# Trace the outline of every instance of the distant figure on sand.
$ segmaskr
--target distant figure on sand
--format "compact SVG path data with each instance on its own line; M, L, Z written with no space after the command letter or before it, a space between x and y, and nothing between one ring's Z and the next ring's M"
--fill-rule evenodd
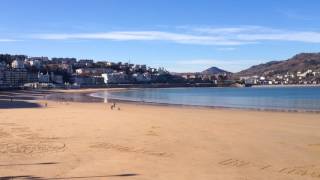
M45 106L46 108L48 104L46 103L48 102L45 102Z
M116 103L114 101L113 103L110 107L110 108L112 111L115 107L116 109Z
M110 107L110 108L112 111L115 107L116 109L116 103L114 101ZM118 107L117 110L120 110L120 107Z

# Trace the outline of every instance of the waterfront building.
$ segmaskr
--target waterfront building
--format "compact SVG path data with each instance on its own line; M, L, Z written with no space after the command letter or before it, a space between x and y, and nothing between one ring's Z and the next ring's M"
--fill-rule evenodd
M63 84L64 83L63 78L63 76L61 75L52 75L51 78L53 83L58 84Z
M39 83L49 83L50 81L50 77L49 73L44 74L42 73L38 73L38 79Z
M4 87L4 71L6 68L6 67L5 63L1 62L0 63L0 89L3 85Z
M32 73L28 72L27 75L27 83L37 83L39 81L38 74L36 73Z
M100 76L75 76L74 79L74 84L75 86L84 87L92 87L101 86L105 85L104 80L104 78Z
M27 69L13 69L9 70L5 70L3 74L3 85L7 87L20 87L24 85L26 83L28 83L28 74L26 70Z
M135 80L136 82L145 83L150 82L151 80L151 74L147 73L142 73L144 74L138 73L133 74L132 76Z

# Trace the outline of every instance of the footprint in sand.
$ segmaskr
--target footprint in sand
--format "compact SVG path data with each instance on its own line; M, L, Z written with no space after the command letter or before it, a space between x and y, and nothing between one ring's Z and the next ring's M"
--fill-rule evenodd
M0 126L16 126L16 124L14 123L0 123ZM4 117L5 120L7 117Z
M30 131L28 127L15 127L10 129L12 130L10 131L19 132L26 131Z
M1 128L0 130L0 138L4 138L12 136L10 135L12 134L8 134L10 133L3 131Z
M109 149L118 151L123 152L134 153L138 153L155 156L164 157L168 157L172 155L165 152L160 152L148 150L141 148L137 148L125 146L115 144L107 143L98 143L91 146L89 147L94 148L96 148Z
M46 142L20 142L4 143L0 143L0 154L23 154L28 155L26 154L44 153L57 152L61 152L65 150L66 146L65 144L61 142L48 141Z
M318 144L309 144L309 146L314 147L320 147L320 143Z
M157 136L159 135L155 132L151 130L147 132L146 135L149 136Z
M308 147L314 150L320 150L320 143L318 144L311 144L307 145L310 146Z

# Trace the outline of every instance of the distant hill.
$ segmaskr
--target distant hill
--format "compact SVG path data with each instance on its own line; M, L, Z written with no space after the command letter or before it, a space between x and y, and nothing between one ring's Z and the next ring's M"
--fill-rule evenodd
M271 76L275 74L284 74L288 72L293 72L291 73L299 72L297 71L303 72L309 69L313 70L314 71L320 71L320 53L300 53L287 60L281 61L271 61L267 63L256 65L249 68L245 70L239 72L234 75L239 76L251 76L255 75L264 76Z
M211 67L201 72L201 74L207 74L211 75L218 74L224 74L222 73L230 74L230 72L226 71L216 67Z

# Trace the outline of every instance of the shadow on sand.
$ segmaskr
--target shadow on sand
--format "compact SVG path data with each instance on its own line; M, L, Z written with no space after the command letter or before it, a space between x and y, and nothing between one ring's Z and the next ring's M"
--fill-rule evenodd
M2 166L25 166L40 165L51 165L60 164L57 162L42 162L40 163L30 163L16 164L0 164L0 168Z
M51 93L50 91L40 90L14 90L12 91L0 91L0 109L22 108L34 108L41 107L39 104L31 102L28 100L44 99L46 96L47 95Z
M6 100L13 98L16 100L30 100L41 99L45 96L53 92L49 91L41 90L14 90L12 91L0 91L0 99L8 99Z
M140 174L129 173L127 174L118 174L114 175L96 176L84 176L66 177L48 178L41 177L28 175L18 176L8 176L0 177L0 180L9 180L22 179L39 180L52 180L69 179L82 179L97 178L114 177L125 177L136 176Z
M1 100L0 98L0 109L5 109L22 108L35 108L42 107L39 104L25 101L12 101L12 102L9 100Z
M42 90L13 90L11 91L0 91L0 109L5 109L24 108L36 108L41 107L39 104L28 101L29 100L44 99L46 95L51 93L50 91Z

